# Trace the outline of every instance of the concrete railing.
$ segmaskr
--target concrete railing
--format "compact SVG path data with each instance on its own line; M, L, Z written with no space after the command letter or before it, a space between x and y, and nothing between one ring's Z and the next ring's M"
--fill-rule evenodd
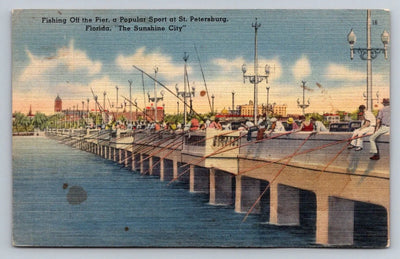
M352 133L332 133L328 132L324 133L319 133L306 140L310 133L306 132L299 132L281 136L273 139L267 139L258 143L241 147L239 157L249 159L269 161L277 161L283 159L281 163L285 162L284 158L290 157L301 146L296 155L291 158L290 165L298 166L316 170L321 170L329 164L329 166L324 170L342 173L365 174L378 176L389 177L389 172L390 144L389 146L390 135L387 134L380 137L377 142L380 152L381 159L377 161L368 159L371 155L369 152L370 146L369 141L369 137L364 137L364 147L362 151L347 150L348 139L352 138ZM241 138L241 144L245 143L247 139ZM272 137L278 134L276 132Z

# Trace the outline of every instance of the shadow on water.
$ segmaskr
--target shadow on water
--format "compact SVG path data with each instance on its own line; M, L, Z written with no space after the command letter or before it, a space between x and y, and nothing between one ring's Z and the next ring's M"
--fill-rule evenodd
M365 203L361 202L355 202L354 225L354 247L385 247L388 241L387 238L388 233L387 230L387 213L385 208L372 204Z

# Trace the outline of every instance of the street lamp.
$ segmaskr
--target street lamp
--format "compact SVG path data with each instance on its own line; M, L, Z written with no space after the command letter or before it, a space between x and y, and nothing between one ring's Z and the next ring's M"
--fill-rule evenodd
M116 111L116 120L118 117L118 107L119 109L118 102L118 90L119 90L118 86L115 86L116 92L116 105L115 103Z
M269 94L270 86L268 86L266 87L267 93L267 99L266 108L267 106L266 111L267 115L268 115L269 109Z
M308 89L305 84L306 84L306 81L302 81L302 86L301 86L303 90L303 95L302 102L301 104L299 98L297 99L298 107L302 109L302 112L304 116L305 114L305 109L309 107L310 103L310 102L309 98L306 105L305 100L305 90Z
M134 102L134 104L136 108L135 120L137 120L138 114L138 106L137 99L135 99Z
M130 112L130 118L131 122L133 121L132 110L132 99L131 90L133 81L132 80L128 80L129 84L129 101L130 105L129 103L130 110L129 108ZM136 103L136 100L135 101Z
M186 109L187 104L186 99L189 98L194 97L195 95L195 88L193 85L190 92L187 82L187 70L186 68L187 64L187 60L189 56L185 53L183 59L185 61L184 68L184 89L183 91L179 91L178 84L175 85L176 92L178 96L182 96L184 100L184 106L183 104L184 112L184 124L186 124L187 118L187 107ZM179 112L179 103L178 105L178 114ZM192 111L192 108L190 104L191 109Z
M96 95L94 96L95 104L95 128L97 128L97 104L98 96Z
M89 98L87 98L86 102L87 100L87 124L89 120Z
M156 97L156 94L154 97L150 97L150 93L148 91L147 93L149 102L154 102L155 104L155 110L157 110L157 102L163 100L164 95L164 91L162 89L160 92L161 97ZM154 121L157 122L157 116L156 118L157 113L155 111L155 117Z
M215 97L213 93L211 97L212 99L212 114L214 114L214 99Z
M232 91L232 114L236 114L235 111L234 99L235 91Z
M350 57L352 61L354 57L354 52L358 53L362 60L367 60L367 80L366 101L367 101L366 105L366 109L372 111L373 107L372 102L373 104L372 93L372 62L380 53L384 53L385 60L388 57L387 52L387 47L389 43L389 34L385 29L381 35L381 40L385 48L371 48L371 10L367 10L367 48L354 48L354 44L356 43L356 36L352 28L347 37L347 39L350 45Z
M258 121L257 120L258 110L258 90L257 86L264 78L267 84L268 83L268 79L270 72L270 68L267 64L265 67L265 75L258 75L258 66L257 45L257 31L261 24L257 22L257 17L254 24L253 22L252 26L255 30L254 51L254 75L246 75L247 69L245 64L242 65L243 78L243 82L245 83L245 79L248 78L250 82L254 84L254 122Z
M156 65L154 68L155 77L154 78L154 98L155 106L154 119L155 117L154 121L157 122L157 104L159 99L157 97L157 78L158 68ZM150 100L150 95L149 98Z

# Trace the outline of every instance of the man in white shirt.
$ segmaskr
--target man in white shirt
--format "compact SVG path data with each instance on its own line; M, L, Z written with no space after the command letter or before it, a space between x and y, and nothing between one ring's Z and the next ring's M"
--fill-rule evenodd
M376 124L376 119L372 112L368 110L365 110L365 106L360 104L359 109L359 113L363 113L363 119L361 127L358 129L354 130L352 137L352 138L356 138L351 141L351 142L348 148L349 149L355 148L355 151L361 151L363 148L363 136L365 135L374 133L375 128Z

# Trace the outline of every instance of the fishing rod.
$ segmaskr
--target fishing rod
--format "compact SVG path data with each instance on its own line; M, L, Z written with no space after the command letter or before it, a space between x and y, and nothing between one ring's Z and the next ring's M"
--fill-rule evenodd
M209 154L206 158L210 156L211 156L223 153L236 149L246 146L251 145L257 143L259 143L263 141L272 139L276 138L293 133L294 132L284 132L271 137L266 138L259 140L249 142L242 145L240 145L226 149L224 149L226 146L232 144L230 143L229 143L211 154ZM242 137L246 134L244 134L240 137Z
M122 97L132 105L141 111L143 115L149 118L149 122L150 121L154 119L152 118L151 117L147 115L147 113L136 104L134 103L126 97L122 95L120 96Z
M187 107L190 109L190 105L184 100L181 98L162 83L158 80L147 73L138 67L134 65L133 66L134 68L141 72L142 72L142 76L144 74L161 86L175 97L180 101ZM204 118L201 114L197 113L194 109L192 109L193 113L194 113L200 118L203 120L204 120Z
M237 132L238 130L233 130L219 134L211 136L207 138L196 141L190 144L192 145L197 144L197 143L206 141L213 138L222 136ZM187 164L181 165L180 168L188 166L193 160ZM233 141L225 145L222 149L228 145L229 145L236 141L237 140L233 140ZM216 153L217 154L221 153L226 152L225 150L220 152L219 152L220 148L219 150L215 151L218 152L220 153ZM214 153L213 155L215 155Z
M152 152L149 156L141 161L142 162L148 159L153 156L157 153L164 151L166 149L167 149L174 144L177 140L180 141L180 138L179 138L175 140L170 143L166 146L164 147L160 150L156 152ZM170 140L175 138L177 136L182 138L185 133L186 132L182 132L172 137L168 138L167 139L167 140L162 143L164 143Z
M132 148L131 156L130 156L126 158L122 161L120 162L124 162L128 159L132 158L135 154L135 153L139 153L148 148L150 147L146 146L141 146L144 145L145 145L155 140L158 136L151 138L143 138L141 142L135 143L130 144L130 145L135 144L139 146L135 148L137 149ZM126 166L123 166L119 168L121 169L125 167ZM149 150L152 148L151 146Z
M287 135L293 133L291 132L284 132L286 133L279 134L275 136L259 140L253 142L247 143L243 145L230 148L224 150L225 147L238 140L246 134L241 135L237 138L232 141L229 142L225 145L216 151L208 155L204 156L198 160L195 164L196 165L203 161L207 158L211 156L229 151L235 149L239 148L246 145L252 144L271 139L279 137L283 135ZM171 180L171 181L169 184L175 181L181 176L189 171L189 168L187 169L175 178Z
M167 139L163 139L153 144L152 144L148 147L146 147L150 149L146 150L146 152L151 150L154 149L161 144L162 144L172 139L173 137L170 136L170 137L165 138ZM148 159L143 159L139 161L142 162Z
M177 149L183 144L180 143L178 143L174 145L169 152L162 157L160 157L159 161L158 161L151 166L148 170L143 173L144 174L145 174L151 170L157 165L166 157Z
M192 144L193 145L201 142L205 142L207 140L214 138L216 136L221 136L232 133L238 131L236 130L227 132L217 135L216 135L203 139L201 139L190 144ZM179 145L174 146L174 148L163 157L161 159L165 158L167 156L178 148L181 144L180 142ZM159 163L159 162L160 161L156 162L153 166L153 167ZM188 164L180 166L181 167L189 165ZM148 172L150 170L149 168ZM152 167L151 168L152 170Z
M264 190L257 199L246 214L242 221L242 223L246 221L247 218L252 211L258 203L269 188L271 184L275 181L280 174L286 167L290 162L291 160L296 154L303 146L311 136L315 134L314 132L313 132L309 134L295 151L291 154L286 162L281 168L272 180L268 184L265 188Z
M306 154L317 150L324 149L324 148L339 144L344 142L348 142L354 139L356 139L372 135L373 134L365 134L367 135L353 137L342 140L337 141L323 145L313 148L308 149L298 153L295 156ZM277 163L281 161L290 157L290 155L281 158L274 161L264 161L263 163L253 167L249 169L244 170L237 173L239 174L236 175L240 175L246 173L255 169L260 168L267 165Z
M211 156L215 155L215 153L223 149L227 146L239 140L243 135L239 135L239 136L235 138L231 141L230 141L225 145L218 149L217 151L213 152L212 153L205 156L204 156L194 163L194 165L197 165L203 161L207 158ZM191 169L189 168L188 168L176 177L171 180L168 184L168 185L175 181L179 179L179 177L180 177L186 173Z
M206 91L209 104L210 108L211 113L212 111L212 106L208 90L207 85L204 74L202 66L199 55L197 49L196 45L194 43L194 46L197 57L200 67L202 76L204 83L204 84ZM235 107L232 107L232 111L234 108Z

